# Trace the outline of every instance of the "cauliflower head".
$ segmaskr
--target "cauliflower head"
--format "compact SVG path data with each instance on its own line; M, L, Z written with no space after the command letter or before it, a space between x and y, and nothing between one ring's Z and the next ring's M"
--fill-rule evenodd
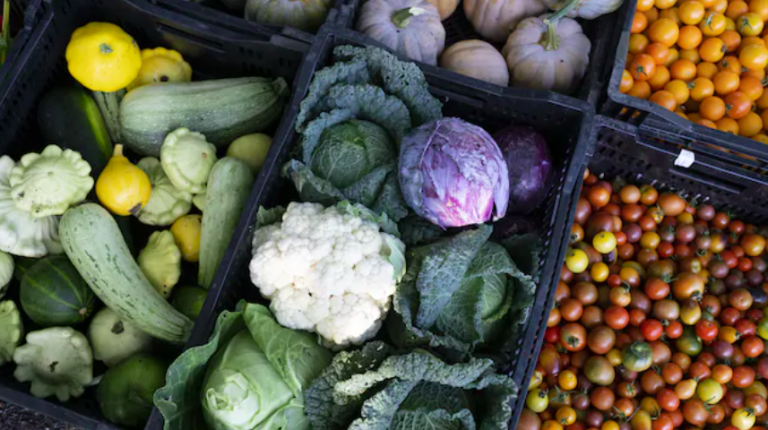
M249 265L252 282L259 288L262 295L271 300L271 309L280 324L289 328L317 332L328 346L338 349L354 344L360 344L375 336L385 318L398 282L405 272L404 254L406 246L393 235L381 231L375 219L348 205L327 207L313 203L291 203L282 217L282 221L256 230L253 241L253 257Z

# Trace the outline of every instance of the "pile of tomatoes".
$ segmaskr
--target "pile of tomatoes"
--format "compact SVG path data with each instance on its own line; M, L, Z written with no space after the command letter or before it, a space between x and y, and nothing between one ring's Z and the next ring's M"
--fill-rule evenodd
M768 26L764 25L768 18L768 0L638 0L631 28L628 56L619 91L632 96L653 101L663 107L701 125L768 143L768 137L764 131L768 128L768 92L763 90L768 62Z
M768 389L759 379L768 377L768 312L763 312L768 303L768 261L765 254L766 240L760 230L706 204L690 203L674 192L661 192L650 185L636 186L618 179L607 183L587 171L570 236L570 246L561 273L540 356L527 393L526 406L519 423L518 430L671 430L675 428L724 428L730 430L765 429L768 424Z

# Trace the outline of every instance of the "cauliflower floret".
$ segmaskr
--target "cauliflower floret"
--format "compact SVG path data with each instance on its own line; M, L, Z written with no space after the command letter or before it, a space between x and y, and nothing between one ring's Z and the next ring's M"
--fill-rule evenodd
M319 204L309 203L290 203L281 222L260 228L253 235L253 257L249 265L252 282L259 288L262 295L271 300L271 309L280 324L289 328L316 332L327 342L339 348L351 344L361 344L376 335L387 313L397 282L405 271L403 257L404 246L400 240L380 230L377 223L351 213L346 213L334 206L326 208Z

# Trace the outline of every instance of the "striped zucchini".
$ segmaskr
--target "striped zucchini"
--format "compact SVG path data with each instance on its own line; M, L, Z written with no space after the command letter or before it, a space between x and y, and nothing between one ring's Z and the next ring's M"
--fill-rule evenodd
M67 210L61 219L59 228L60 238L65 252L82 277L97 296L113 311L145 332L157 338L182 345L189 337L193 324L188 318L174 309L151 285L130 253L117 224L109 212L97 204L87 203Z
M207 184L205 210L203 211L200 244L198 284L206 289L210 288L223 257L234 232L253 185L254 180L252 172L246 163L238 159L230 157L225 157L218 161L213 167Z
M287 83L281 78L273 79L248 77L205 81L162 83L146 85L128 92L120 105L120 116L121 135L124 144L136 152L157 157L167 133L182 127L204 134L207 140L222 149L238 137L267 129L279 119L289 95Z

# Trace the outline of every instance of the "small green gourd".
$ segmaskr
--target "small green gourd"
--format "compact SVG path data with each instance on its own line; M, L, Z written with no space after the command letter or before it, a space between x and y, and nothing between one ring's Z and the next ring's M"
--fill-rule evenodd
M209 176L213 167L217 160L215 146L207 141L203 134L191 131L186 128L179 128L167 135L161 149L161 162L163 169L173 185L180 190L195 194L205 191Z
M0 300L4 297L8 286L13 277L15 267L13 258L8 254L0 250Z
M23 325L20 313L15 303L11 300L0 302L0 367L6 363L12 361L14 353L20 340L23 335Z
M140 253L137 260L140 268L149 281L162 296L167 299L171 294L173 287L177 284L181 274L181 253L174 240L173 234L168 230L151 233L147 245Z

